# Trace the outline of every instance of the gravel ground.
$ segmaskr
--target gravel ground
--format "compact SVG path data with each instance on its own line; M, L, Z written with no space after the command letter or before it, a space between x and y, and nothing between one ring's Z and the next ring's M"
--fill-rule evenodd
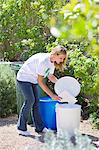
M43 136L39 136L34 132L34 128L28 125L28 130L32 132L33 134L33 136L29 137L19 136L17 133L16 127L17 121L17 115L15 115L13 116L8 118L2 119L0 119L0 150L27 150L25 149L29 147L32 148L34 150L36 146L40 147L40 149L42 149L44 145L44 138ZM89 120L86 120L80 123L80 132L83 134L85 134L89 136L92 140L93 141L97 141L99 138L99 131L95 129L93 129L91 124L90 124ZM38 139L40 140L37 140Z

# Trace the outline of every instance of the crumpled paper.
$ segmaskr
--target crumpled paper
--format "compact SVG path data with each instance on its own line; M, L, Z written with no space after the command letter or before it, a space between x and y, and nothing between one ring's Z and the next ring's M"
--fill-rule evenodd
M61 102L68 102L69 104L73 104L77 102L76 98L69 93L69 92L65 90L66 91L64 91L59 94L60 95L58 96L62 98Z

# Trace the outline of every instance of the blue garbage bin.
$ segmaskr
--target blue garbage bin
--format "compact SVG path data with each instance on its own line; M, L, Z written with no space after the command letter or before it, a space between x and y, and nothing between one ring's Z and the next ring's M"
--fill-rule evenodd
M53 100L49 97L47 96L40 98L40 110L41 116L46 128L54 130L57 130L56 125L56 114L55 107L57 103L61 103L59 101Z

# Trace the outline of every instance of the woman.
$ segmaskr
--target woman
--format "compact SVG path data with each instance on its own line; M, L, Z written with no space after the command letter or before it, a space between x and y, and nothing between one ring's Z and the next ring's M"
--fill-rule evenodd
M52 99L57 100L61 100L61 98L57 95L52 92L44 82L44 78L47 77L51 82L55 83L58 79L53 75L55 67L56 68L60 69L58 70L63 70L65 62L66 62L67 54L66 49L62 46L58 46L54 48L53 48L51 53L38 53L30 57L23 65L19 71L17 75L17 81L22 91L24 98L24 103L21 109L19 117L17 126L19 134L24 135L30 135L30 134L27 130L27 121L30 110L33 108L32 114L34 119L35 127L35 131L39 133L40 132L46 132L47 130L44 126L44 124L41 118L39 110L39 102L38 95L37 84L41 85L40 86Z

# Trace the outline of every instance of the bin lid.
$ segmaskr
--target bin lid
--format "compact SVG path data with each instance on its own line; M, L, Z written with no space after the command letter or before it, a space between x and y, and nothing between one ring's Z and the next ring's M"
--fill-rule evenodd
M75 97L79 94L80 90L80 85L78 81L74 78L69 76L64 76L66 77L63 77L58 80L57 81L55 84L54 88L56 93L57 93L59 96L61 92L62 93L64 91L68 91L71 95Z

